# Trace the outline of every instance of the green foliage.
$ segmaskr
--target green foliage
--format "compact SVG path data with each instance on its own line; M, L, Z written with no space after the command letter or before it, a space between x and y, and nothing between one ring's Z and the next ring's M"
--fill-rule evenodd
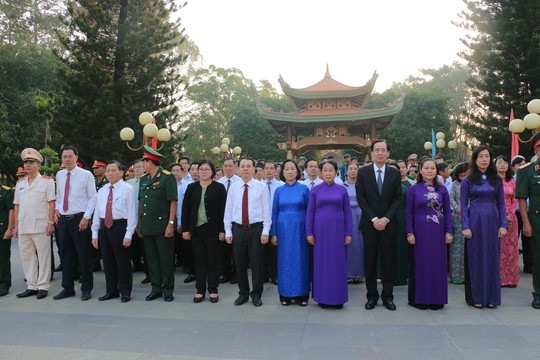
M445 141L453 140L462 141L460 129L457 124L468 95L467 88L464 82L469 76L468 71L458 63L451 66L444 66L438 69L424 69L420 71L421 77L411 77L403 83L396 83L388 90L380 94L374 94L370 100L369 108L383 107L402 93L406 94L403 110L396 116L391 124L378 135L381 137L387 139L391 147L391 157L397 159L405 159L410 153L415 153L420 156L429 154L424 148L424 143L431 140L431 128L435 133L442 132L446 135ZM450 153L447 147L444 153ZM453 151L450 156L457 156Z
M474 106L475 111L469 112L467 120L462 125L469 136L492 147L495 154L510 154L511 137L508 128L510 111L513 107L517 118L527 114L526 106L529 101L540 96L540 29L537 25L540 17L540 2L533 0L514 1L510 0L494 1L479 0L481 1L465 1L468 9L461 14L462 22L457 25L472 31L462 41L469 49L460 55L467 61L473 75L468 83L473 89Z
M242 155L247 155L257 158L280 158L285 155L276 145L279 141L279 137L266 121L259 116L256 109L256 98L259 90L252 81L244 77L240 70L219 68L212 65L208 68L198 69L188 88L188 98L193 104L191 110L186 113L186 121L181 125L186 135L183 145L185 154L195 159L212 158L211 148L221 145L221 138L228 137L231 141L231 145L242 147ZM262 100L274 106L283 108L285 99L277 94L268 81L261 83L260 91Z
M58 153L50 148L47 147L39 150L45 161L41 165L40 172L47 175L52 176L59 170L61 162Z
M179 9L172 0L136 0L132 1L122 0L103 1L97 0L68 1L67 13L63 20L69 31L59 37L64 50L57 54L67 67L61 74L67 85L66 90L67 96L59 115L58 128L71 130L62 132L56 143L75 145L84 159L101 156L126 162L140 155L129 151L119 138L119 131L124 127L133 127L136 134L133 146L139 146L142 139L142 130L138 122L138 115L144 111L158 111L156 118L158 127L169 126L177 122L179 94L183 88L181 76L175 69L185 61L185 57L178 49L184 38L180 30L180 23L171 19L171 14ZM170 161L173 157L172 148L166 145L162 151Z
M25 45L0 45L0 68L4 70L0 72L0 82L2 86L0 90L0 148L4 150L0 154L0 170L8 176L11 181L15 180L15 172L20 163L20 153L25 147L41 148L47 142L46 135L46 127L47 121L52 121L50 110L54 107L54 103L61 98L60 84L55 75L62 64L49 51L41 46Z

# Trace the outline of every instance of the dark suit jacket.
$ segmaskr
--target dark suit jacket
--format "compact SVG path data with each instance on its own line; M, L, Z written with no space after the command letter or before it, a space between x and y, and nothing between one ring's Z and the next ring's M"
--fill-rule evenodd
M204 199L206 213L208 224L210 228L210 232L217 235L221 232L225 232L223 221L227 194L223 184L214 181L207 187ZM198 216L198 210L201 199L202 188L198 182L188 184L184 197L181 220L182 222L182 231L192 233L196 227Z
M385 165L385 172L382 190L382 194L379 194L373 164L363 167L359 170L356 183L356 193L359 204L362 210L362 215L359 228L362 232L376 232L371 219L387 217L390 221L385 230L391 232L397 231L397 220L396 213L402 199L401 178L400 172L395 168Z

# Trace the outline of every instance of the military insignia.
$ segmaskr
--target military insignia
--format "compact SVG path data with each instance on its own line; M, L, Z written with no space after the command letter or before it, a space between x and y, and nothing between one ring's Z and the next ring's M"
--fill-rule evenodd
M529 162L519 167L519 169L523 169L523 168L527 167L533 163Z
M538 163L536 166L535 164L535 171L538 171L540 167L539 167Z
M41 177L44 179L51 179L51 177L49 176L45 176L45 175Z
M164 169L163 171L162 169L162 173L166 174L164 175L169 175L172 173L169 171Z
M155 182L151 185L156 186L160 184L160 182Z
M6 190L10 190L10 187L4 185L0 186L2 187L2 189Z

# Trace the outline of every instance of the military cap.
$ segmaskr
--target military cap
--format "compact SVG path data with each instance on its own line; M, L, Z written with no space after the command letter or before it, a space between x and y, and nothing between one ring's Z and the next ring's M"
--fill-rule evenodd
M535 151L536 147L540 145L540 132L539 132L535 134L534 135L531 140L532 148L533 152Z
M161 154L152 148L146 145L144 145L143 150L144 150L143 154L142 159L146 159L153 160L157 162L161 162L161 159L164 157Z
M343 156L344 158L351 157L351 155L347 153Z
M95 157L94 160L92 167L93 169L101 166L106 167L107 165L107 160L106 160L103 158L99 157Z
M26 170L22 167L18 167L16 174L16 176L23 176L27 174Z
M21 153L21 159L24 161L32 161L41 163L43 162L43 158L41 154L36 150L32 148L25 148Z
M407 160L417 160L418 158L417 154L413 154L415 153L411 154L407 157Z
M76 164L77 162L77 166L80 168L86 168L86 164L82 159L78 158Z

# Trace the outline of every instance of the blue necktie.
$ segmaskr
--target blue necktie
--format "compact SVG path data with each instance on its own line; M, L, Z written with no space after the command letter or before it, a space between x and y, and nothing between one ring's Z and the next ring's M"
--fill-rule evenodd
M231 183L231 182L230 178L228 181L227 179L227 186L226 191L228 191Z
M377 186L379 194L382 194L382 189L383 183L381 173L382 175L382 169L381 171L380 169L376 171L378 172L377 179Z

